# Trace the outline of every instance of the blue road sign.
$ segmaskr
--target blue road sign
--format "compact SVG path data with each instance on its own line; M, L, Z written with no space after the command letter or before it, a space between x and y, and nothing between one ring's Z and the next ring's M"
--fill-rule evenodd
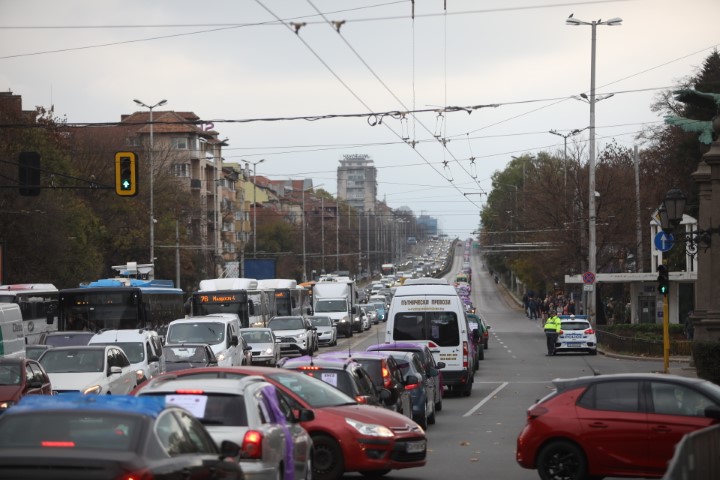
M663 231L659 231L656 235L654 239L654 245L656 249L662 252L666 252L672 249L674 245L674 237L672 234L666 233Z

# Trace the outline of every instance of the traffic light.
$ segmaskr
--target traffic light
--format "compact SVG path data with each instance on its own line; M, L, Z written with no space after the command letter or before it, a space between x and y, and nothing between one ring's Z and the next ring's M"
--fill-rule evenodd
M23 196L38 196L41 190L40 183L40 155L36 152L21 152L19 155L19 173L18 177L19 181L19 194Z
M122 196L134 196L138 194L137 185L137 155L133 152L117 152L115 156L115 190L117 195Z
M658 278L657 276L658 287L657 288L659 293L663 295L667 295L669 291L669 277L667 268L663 265L658 265Z

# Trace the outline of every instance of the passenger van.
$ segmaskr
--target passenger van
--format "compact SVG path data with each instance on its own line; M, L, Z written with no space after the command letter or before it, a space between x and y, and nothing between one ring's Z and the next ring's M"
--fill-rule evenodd
M89 341L88 345L107 345L120 347L126 355L136 373L137 379L139 384L158 375L165 373L165 360L163 353L161 340L157 332L150 330L124 329L120 330L106 330L96 334Z
M25 358L25 338L23 328L23 321L20 306L14 303L0 303L0 357L21 358Z
M241 366L244 354L239 340L240 332L240 318L234 314L208 314L210 315L189 317L172 321L169 325L166 337L166 344L200 343L210 345L218 361L218 366L224 367L229 366Z
M409 342L427 345L437 362L446 363L442 371L444 385L450 390L468 396L472 389L475 359L471 353L471 336L463 304L453 286L436 282L431 279L425 284L420 284L418 278L418 284L406 285L398 287L390 305L386 327L385 343Z

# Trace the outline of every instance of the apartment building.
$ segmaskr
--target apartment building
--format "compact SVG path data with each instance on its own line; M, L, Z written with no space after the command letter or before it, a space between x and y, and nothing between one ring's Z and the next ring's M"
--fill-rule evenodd
M375 208L377 195L377 171L372 160L369 155L363 154L349 154L344 155L337 170L337 190L339 198L345 201L351 206L356 209L361 213L373 211Z

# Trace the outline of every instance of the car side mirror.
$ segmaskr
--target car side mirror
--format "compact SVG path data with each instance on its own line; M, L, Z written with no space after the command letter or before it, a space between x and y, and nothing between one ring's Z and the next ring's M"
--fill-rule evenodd
M243 352L245 352L252 351L252 347L251 346L247 346L243 348Z
M241 447L237 444L231 441L223 440L220 446L220 455L219 459L223 460L227 458L238 457L241 451Z
M35 380L28 383L28 388L41 388L43 385L44 384L40 381Z
M419 382L419 380L417 376L413 375L407 375L405 378L405 385L417 385Z
M353 314L354 315L358 313L357 307L352 307L351 310L351 314Z
M107 376L110 376L116 374L121 374L122 372L122 368L117 366L111 366L109 368Z
M446 366L445 362L437 362L436 364L436 368L438 369L442 369L446 367Z
M708 418L716 419L720 419L720 407L719 407L715 405L711 405L711 406L706 407L704 411L704 416Z
M150 355L148 358L148 362L158 362L160 359L160 357L156 355Z
M295 418L296 418L298 422L306 422L313 421L315 418L314 412L312 410L308 409L301 409L295 414Z
M230 342L231 346L238 346L239 342L237 335L232 335L231 340Z
M250 300L248 302L248 311L249 315L255 315L255 313L254 302Z
M312 310L312 308L308 307L306 310L307 315L313 315Z

